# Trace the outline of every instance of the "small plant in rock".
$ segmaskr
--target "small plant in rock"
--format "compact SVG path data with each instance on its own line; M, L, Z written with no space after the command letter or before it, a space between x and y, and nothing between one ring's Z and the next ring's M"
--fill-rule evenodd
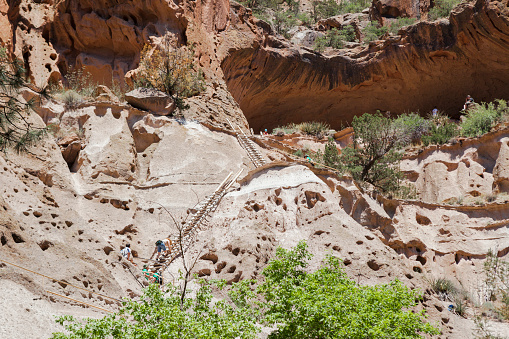
M364 36L363 41L368 43L382 38L386 35L388 31L388 27L380 26L376 21L372 21L364 28L363 32Z
M509 262L500 259L498 256L496 251L489 250L484 265L484 269L486 276L485 282L489 289L490 297L491 300L497 300L498 304L496 308L497 312L505 319L509 319Z
M77 93L83 97L93 97L95 90L98 84L92 80L92 76L89 72L85 71L81 68L73 67L69 69L64 77L65 79L65 88L69 90L73 91Z
M390 24L389 29L389 33L392 35L397 35L399 31L402 27L408 26L413 24L416 22L416 18L412 18L400 17Z
M64 104L65 108L69 110L73 110L77 108L80 104L84 102L84 99L82 95L77 92L73 90L67 90L69 91L65 91L59 95L58 96L60 99Z
M459 315L460 316L465 317L466 313L468 309L468 302L464 298L460 296L455 296L457 297L453 298L454 308L455 313Z
M323 155L322 160L323 158L322 163L328 166L333 168L340 169L341 165L339 152L337 148L336 143L332 137L329 137L327 144L325 146Z
M400 184L398 188L392 194L394 198L406 200L415 200L419 198L418 194L417 189L414 184L408 183L404 184Z
M456 294L458 290L452 281L445 278L434 278L429 281L431 289L439 296L439 299L444 300L452 298L452 296Z
M300 157L304 157L304 154L302 150L300 149L298 150L294 153L295 156Z
M488 194L485 197L487 202L490 203L495 202L497 200L498 196L496 193L493 192Z
M276 135L280 132L282 131L285 134L292 134L296 132L298 128L296 124L292 123L289 124L284 126L277 127L273 129L272 134Z

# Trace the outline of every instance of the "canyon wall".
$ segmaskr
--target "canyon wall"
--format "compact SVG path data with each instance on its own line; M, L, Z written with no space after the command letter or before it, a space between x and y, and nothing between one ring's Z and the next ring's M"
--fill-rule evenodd
M261 45L248 48L232 50L222 64L229 90L238 102L251 125L256 130L274 127L288 123L315 120L327 121L335 128L340 128L341 122L350 121L355 115L378 110L399 113L418 110L424 114L435 106L454 116L461 109L466 95L471 94L477 102L509 97L509 52L509 22L507 1L482 1L461 4L451 13L450 18L432 22L421 22L401 31L401 36L391 37L384 41L375 41L365 48L338 51L335 55L325 56L308 49L300 48L269 38L263 39Z

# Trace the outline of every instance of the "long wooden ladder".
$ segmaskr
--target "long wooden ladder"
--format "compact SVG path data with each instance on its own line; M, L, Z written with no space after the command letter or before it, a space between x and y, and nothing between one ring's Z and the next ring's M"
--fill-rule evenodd
M206 220L210 213L214 212L219 204L222 198L236 181L242 172L241 168L234 176L232 171L216 189L212 194L208 196L197 205L194 212L182 227L180 234L172 239L172 246L168 257L162 256L162 261L150 263L148 271L153 272L157 272L161 277L161 274L176 258L182 254L182 250L187 250L194 240L197 233L207 220Z
M260 167L266 164L266 162L262 155L256 147L254 142L248 137L240 127L235 128L235 126L226 118L231 127L234 131L240 144L247 152L250 159L256 167ZM240 133L237 131L239 129Z

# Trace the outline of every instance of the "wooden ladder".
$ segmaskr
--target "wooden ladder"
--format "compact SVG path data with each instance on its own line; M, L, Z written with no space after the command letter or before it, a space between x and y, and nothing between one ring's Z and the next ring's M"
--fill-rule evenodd
M248 137L240 127L235 128L233 124L226 118L231 128L233 129L240 144L247 152L250 159L256 167L260 167L266 164L266 162L262 155L256 147L254 142ZM236 130L239 129L240 133Z
M194 212L182 227L182 232L176 238L172 239L172 244L169 255L169 257L161 256L162 260L150 264L148 270L153 273L158 272L160 277L162 273L178 256L182 255L182 250L187 250L192 243L201 226L205 223L208 216L215 211L222 198L236 181L242 172L244 170L240 169L234 176L232 171L216 189L212 194L208 196L197 205Z

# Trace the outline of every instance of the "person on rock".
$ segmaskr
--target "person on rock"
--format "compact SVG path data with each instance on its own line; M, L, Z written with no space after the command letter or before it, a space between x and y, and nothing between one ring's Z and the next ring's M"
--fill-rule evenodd
M437 109L436 105L432 111L432 117L435 118L437 117L438 113L438 107Z
M162 240L158 240L155 245L156 245L155 249L150 258L151 260L156 253L157 252L156 260L158 260L161 254L162 251L164 256L165 255L167 254L167 250Z
M120 252L123 257L127 260L131 262L134 266L137 266L135 263L134 264L132 252L130 248L130 244L126 244L125 248L123 248Z
M466 111L474 104L474 99L469 95L467 95L466 100L464 105L463 110Z
M146 280L150 282L151 284L154 280L155 279L151 276L149 271L148 270L148 265L144 265L143 268L142 272Z
M165 246L167 250L166 255L167 255L171 254L172 244L172 242L170 238L169 237L162 240L164 245Z

